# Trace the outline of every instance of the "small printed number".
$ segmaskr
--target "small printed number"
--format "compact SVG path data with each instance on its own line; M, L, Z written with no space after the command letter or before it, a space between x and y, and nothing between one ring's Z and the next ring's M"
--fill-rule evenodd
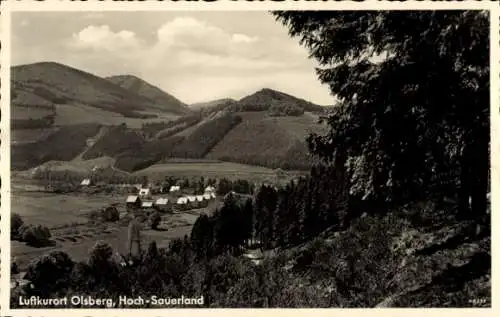
M484 298L473 298L475 299L470 299L469 302L470 304L477 305L484 304L488 301Z

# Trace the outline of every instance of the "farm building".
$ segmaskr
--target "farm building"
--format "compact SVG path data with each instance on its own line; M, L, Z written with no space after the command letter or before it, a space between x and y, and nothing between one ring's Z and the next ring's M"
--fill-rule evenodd
M127 197L126 202L127 209L132 208L137 208L141 206L141 200L138 196L134 195L131 195Z
M171 186L169 192L176 192L180 191L180 186Z
M145 197L149 197L151 196L151 192L149 188L141 188L139 191L139 196L144 198Z
M148 208L152 208L153 206L153 201L143 201L141 204L141 208L145 209Z
M207 186L205 189L205 193L211 194L209 193L215 193L215 188L212 186Z
M169 203L169 199L167 198L158 198L155 203L157 205L165 205Z
M166 211L170 209L170 202L168 198L158 198L155 202L155 204L154 204L157 209L161 211Z
M176 202L175 206L175 210L184 210L188 208L188 199L185 197L179 197Z
M187 197L179 197L177 200L176 204L181 205L187 204L188 202L188 201Z
M82 180L80 184L82 186L90 186L92 183L90 179L88 178L86 178Z
M208 205L208 201L204 199L204 196L202 195L197 195L196 197L196 201L197 207L206 207Z

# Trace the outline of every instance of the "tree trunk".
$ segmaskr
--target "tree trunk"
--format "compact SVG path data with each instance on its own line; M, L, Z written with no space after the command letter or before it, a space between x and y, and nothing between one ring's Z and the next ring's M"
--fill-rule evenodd
M477 219L481 218L486 214L487 204L488 181L489 167L489 150L488 152L489 139L487 134L483 132L483 135L476 135L475 138L469 138L466 141L460 164L461 168L458 202L459 206L459 215L469 219Z
M488 181L490 167L488 145L488 139L480 138L473 143L473 150L471 154L471 166L470 170L471 174L471 210L475 219L481 218L486 214L487 208L487 203Z

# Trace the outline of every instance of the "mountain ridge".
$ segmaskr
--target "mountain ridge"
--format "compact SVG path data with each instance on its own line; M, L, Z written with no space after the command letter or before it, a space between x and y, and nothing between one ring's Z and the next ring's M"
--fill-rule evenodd
M128 75L117 75L105 77L105 79L110 81L119 86L140 96L147 98L160 105L166 106L166 110L176 113L183 114L187 114L191 112L188 105L156 86L134 75L126 74Z

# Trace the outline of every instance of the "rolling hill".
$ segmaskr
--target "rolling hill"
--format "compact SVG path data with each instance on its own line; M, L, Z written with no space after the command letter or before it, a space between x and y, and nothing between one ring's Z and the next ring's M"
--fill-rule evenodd
M238 104L241 110L249 110L253 108L258 109L269 109L275 107L292 107L300 109L304 111L316 113L317 112L324 112L324 107L315 104L305 100L290 95L282 92L267 88L264 88L254 93L239 100Z
M238 101L228 98L197 104L203 111L196 111L159 89L134 76L115 76L104 79L82 71L56 63L36 63L12 68L13 109L14 121L22 127L13 130L12 165L13 170L24 170L35 167L50 161L70 161L74 165L83 164L87 161L107 157L111 159L115 168L130 172L135 172L156 164L166 164L173 158L192 160L205 159L292 170L307 170L311 162L305 140L310 132L324 133L325 127L318 124L318 114L323 113L325 108L281 92L269 89L262 89ZM128 116L130 120L136 120L134 125L125 120ZM174 112L173 117L160 117ZM153 121L149 121L151 116L159 116Z
M116 76L106 77L106 79L123 88L126 90L153 101L164 111L180 114L187 114L191 112L188 106L173 96L137 77L132 75L118 75Z
M45 128L54 125L66 125L86 123L114 124L129 123L131 119L141 120L157 118L164 120L168 118L176 117L187 106L176 103L169 105L139 94L115 84L108 80L80 70L61 64L53 62L42 62L11 67L11 93L12 117L14 128Z
M193 109L207 108L214 107L220 105L238 102L234 99L230 98L220 98L222 99L211 100L213 101L201 102L192 104L189 106Z

